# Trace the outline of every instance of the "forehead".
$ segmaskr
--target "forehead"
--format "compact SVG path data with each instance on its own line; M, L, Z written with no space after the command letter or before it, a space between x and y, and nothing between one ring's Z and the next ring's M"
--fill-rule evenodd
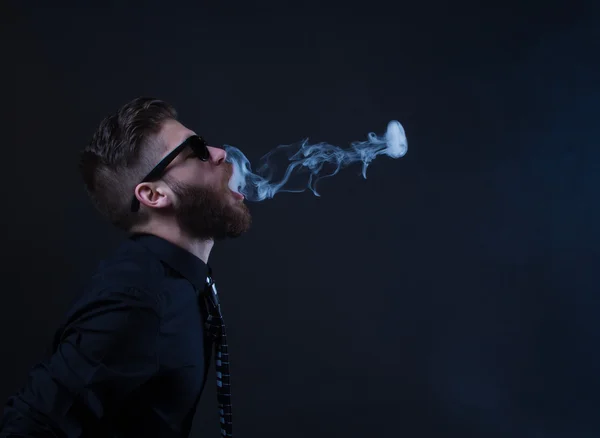
M189 137L195 134L195 132L189 129L179 122L175 120L168 120L163 125L159 134L159 137L166 153L167 153L174 149Z

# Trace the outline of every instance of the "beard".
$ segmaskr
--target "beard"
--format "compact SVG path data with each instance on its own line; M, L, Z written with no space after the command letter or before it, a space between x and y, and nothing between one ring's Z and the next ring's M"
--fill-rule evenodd
M251 216L247 206L241 200L233 202L231 192L226 181L223 186L215 187L198 187L184 184L170 179L167 183L176 195L179 203L174 207L176 220L181 230L192 238L203 240L222 240L228 237L235 238L246 232L251 226Z

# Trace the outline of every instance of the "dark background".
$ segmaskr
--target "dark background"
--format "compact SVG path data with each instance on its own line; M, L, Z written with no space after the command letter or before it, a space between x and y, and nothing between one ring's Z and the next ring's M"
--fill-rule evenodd
M250 204L255 226L246 236L217 245L210 258L219 280L232 351L236 435L247 437L576 437L600 437L600 337L598 281L599 162L600 41L598 1L438 1L329 3L105 1L101 3L5 2L0 16L2 33L2 293L0 299L2 357L0 401L24 385L29 368L43 356L61 319L98 262L119 244L123 236L101 220L88 202L76 169L77 156L103 116L137 95L153 95L175 104L184 123L216 144L235 144L254 162L275 146L308 138L345 147L372 131L382 134L389 120L398 119L406 129L410 149L404 159L376 158L364 180L357 165L319 184L320 195L284 193L261 203ZM218 436L216 399L212 372L196 418L193 437Z

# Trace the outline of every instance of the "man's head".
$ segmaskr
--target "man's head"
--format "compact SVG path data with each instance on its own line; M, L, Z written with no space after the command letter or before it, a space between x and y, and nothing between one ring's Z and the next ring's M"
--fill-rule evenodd
M248 210L242 200L227 187L233 167L226 160L226 154L224 150L202 144L195 134L178 121L176 111L167 103L153 98L138 98L128 103L112 115L105 118L81 155L80 170L88 192L96 208L113 224L126 231L151 231L152 226L158 224L176 227L190 238L218 240L227 237L238 236L249 228L251 220ZM163 170L148 180L144 177L177 147L179 151Z

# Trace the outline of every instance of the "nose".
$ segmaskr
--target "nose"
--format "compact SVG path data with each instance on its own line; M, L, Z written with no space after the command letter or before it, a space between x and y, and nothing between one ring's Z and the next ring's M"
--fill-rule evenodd
M213 163L218 165L223 163L226 159L227 155L226 151L224 149L210 146L207 146L207 147L209 151L210 158Z

